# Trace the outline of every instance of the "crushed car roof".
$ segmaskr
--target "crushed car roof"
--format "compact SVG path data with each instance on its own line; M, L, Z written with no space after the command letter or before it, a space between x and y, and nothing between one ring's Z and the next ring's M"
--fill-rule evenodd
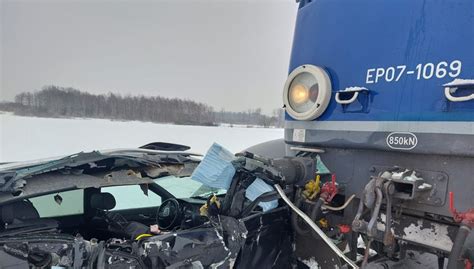
M138 148L140 149L119 149L83 152L67 156L26 162L9 163L0 165L0 204L15 197L20 198L25 198L35 194L54 191L62 191L70 189L107 186L150 183L155 178L168 175L189 176L200 161L197 157L203 155L184 151L172 151Z

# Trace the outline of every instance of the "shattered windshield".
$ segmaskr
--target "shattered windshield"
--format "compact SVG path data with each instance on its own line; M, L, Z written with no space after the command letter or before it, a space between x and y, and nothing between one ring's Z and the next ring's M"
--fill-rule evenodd
M203 184L191 179L190 177L186 177L166 176L155 180L156 183L165 189L177 198L191 198L189 197L198 198L206 198L213 194L220 195L226 193L226 190L222 189L209 187L204 185Z

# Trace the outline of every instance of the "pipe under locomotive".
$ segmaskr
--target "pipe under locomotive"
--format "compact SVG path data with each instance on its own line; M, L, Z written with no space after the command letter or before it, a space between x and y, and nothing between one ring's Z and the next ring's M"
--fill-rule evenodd
M366 268L471 268L474 261L474 236L471 230L474 224L474 2L470 0L441 1L427 0L372 1L368 0L300 0L295 30L288 77L283 96L286 111L284 140L269 142L252 148L252 152L271 157L292 156L311 156L318 161L318 171L324 190L318 190L323 202L310 201L303 195L309 186L302 186L294 199L295 203L327 231L338 230L344 234L343 238L332 239L349 242L345 254ZM296 253L302 259L314 256L322 268L344 265L327 246L295 217L293 224L296 235ZM323 208L328 201L339 206L338 210Z

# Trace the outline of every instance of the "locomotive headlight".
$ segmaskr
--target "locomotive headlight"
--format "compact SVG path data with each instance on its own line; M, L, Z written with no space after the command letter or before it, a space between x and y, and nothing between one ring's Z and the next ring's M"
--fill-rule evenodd
M304 65L297 68L291 72L285 84L283 99L287 112L294 118L298 120L312 120L320 116L326 109L329 103L331 95L331 84L328 74L322 68L311 65Z
M290 94L289 92L290 98L289 96L290 102L294 102L296 104L303 104L307 102L310 96L308 88L304 85L300 84L297 84L290 88Z

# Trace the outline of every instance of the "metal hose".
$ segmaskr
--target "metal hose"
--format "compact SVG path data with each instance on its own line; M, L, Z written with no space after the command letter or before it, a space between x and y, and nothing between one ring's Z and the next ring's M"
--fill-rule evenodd
M345 209L356 196L354 195L356 194L352 194L346 201L342 206L336 207L331 206L327 205L322 205L322 209L334 211L339 211Z
M302 235L307 235L310 231L310 230L302 228L299 223L298 220L299 217L298 216L296 213L292 213L291 216L291 220L292 226L296 233ZM296 194L295 202L295 206L299 208L301 205L303 199L301 196L297 195Z
M464 267L464 263L462 257L461 257L464 244L471 230L471 229L468 225L462 224L461 225L458 231L452 248L449 257L447 269L453 269L462 268Z
M273 185L285 203L305 221L323 240L333 251L353 268L360 268L353 261L346 256L344 254L332 241L329 237L327 237L321 229L302 211L292 203L286 195L281 187L277 184Z
M305 201L313 205L311 211L309 215L310 219L316 221L320 219L321 217L322 208L324 205L324 200L320 198L315 202L314 202L307 200ZM302 235L306 235L310 233L311 231L310 229L306 229L299 224L298 220L299 216L295 213L294 213L292 214L291 215L291 221L293 228L297 234ZM300 208L302 203L305 199L301 194L301 190L299 190L296 196L295 201L295 207Z
M318 199L313 205L312 209L309 216L311 220L317 221L320 217L322 211L322 207L324 204L324 200L320 199ZM302 227L298 221L299 216L295 213L291 214L291 219L292 225L296 232L297 233L301 235L306 235L310 233L311 231L310 229L306 229ZM297 198L295 200L295 206L299 208L303 202L304 198L297 194Z

